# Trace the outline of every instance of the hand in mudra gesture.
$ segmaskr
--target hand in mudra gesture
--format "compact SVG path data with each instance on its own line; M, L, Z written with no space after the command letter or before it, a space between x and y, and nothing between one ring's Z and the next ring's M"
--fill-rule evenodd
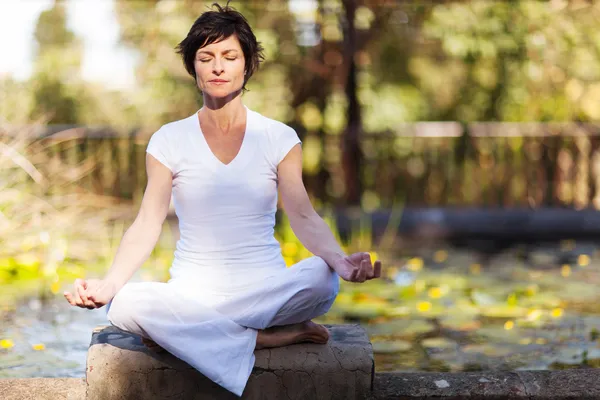
M105 279L92 279L86 280L80 279L76 279L74 285L74 293L64 292L64 296L71 305L89 309L100 308L108 303L116 294L118 290L117 285L112 281Z
M373 266L369 253L365 252L359 252L339 259L335 261L332 267L338 274L343 279L350 282L363 282L370 279L379 278L381 274L381 261L377 260Z

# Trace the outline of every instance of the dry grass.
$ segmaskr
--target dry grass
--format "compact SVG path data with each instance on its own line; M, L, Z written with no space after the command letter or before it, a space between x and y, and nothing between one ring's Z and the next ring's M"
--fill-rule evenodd
M80 181L96 168L93 160L88 159L75 164L64 159L65 152L76 150L77 139L84 135L83 129L70 129L42 138L36 137L39 125L15 129L0 125L0 244L0 266L16 268L22 265L38 264L44 274L56 274L56 267L65 260L77 263L92 263L111 255L114 249L113 221L121 218L131 207L116 198L94 194L84 188Z

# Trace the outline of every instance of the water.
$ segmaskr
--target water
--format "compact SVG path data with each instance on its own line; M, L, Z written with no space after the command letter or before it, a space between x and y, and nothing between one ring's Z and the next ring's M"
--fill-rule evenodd
M360 323L366 330L373 345L377 371L466 371L493 369L518 370L600 367L600 353L600 252L594 247L568 244L536 250L528 263L519 259L518 252L506 250L487 264L480 264L474 252L451 249L416 250L411 255L385 260L385 277L363 284L342 283L340 294L330 312L316 321L323 323ZM0 340L11 339L12 347L3 349L0 341L0 378L47 377L85 377L87 353L93 329L99 325L108 325L104 309L90 310L70 306L60 294L45 302L33 298L20 303L15 309L0 317ZM42 351L32 348L38 344L44 344Z
M45 377L85 377L87 351L89 347L93 328L99 325L108 325L104 308L93 310L83 309L69 305L64 298L61 296L44 303L35 298L21 304L12 312L4 316L0 328L0 338L9 338L14 345L10 349L0 349L0 378ZM33 345L44 344L44 350L34 350Z

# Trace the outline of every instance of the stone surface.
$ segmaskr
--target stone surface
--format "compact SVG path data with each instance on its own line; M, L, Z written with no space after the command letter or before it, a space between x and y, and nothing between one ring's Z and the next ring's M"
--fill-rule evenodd
M271 349L257 350L255 367L241 399L332 399L348 400L369 398L371 394L374 370L372 348L365 330L358 325L324 325L330 330L330 340L326 345L306 343ZM86 373L88 400L141 399L238 399L234 395L208 379L186 363L166 352L156 353L148 349L143 345L139 336L128 333L112 327L96 327L88 353Z
M470 400L513 399L547 400L554 399L600 399L600 369L570 369L561 371L520 371L516 372L498 371L443 373L376 373L371 400L385 400L398 399L411 400L420 399L443 400L466 399ZM0 379L0 400L73 400L85 399L85 380L80 378L29 378L25 379ZM170 397L175 399L220 398L235 398L235 396L224 394L228 397L218 397L218 392L203 396L198 393L182 394L175 393ZM269 393L270 385L279 385L275 375L266 374L265 379L265 392L256 394L255 398L273 398ZM296 398L303 394L307 400L317 398L303 390ZM110 380L103 383L107 387L114 387L118 382ZM131 394L130 398L141 398Z
M490 371L445 373L423 372L405 373L399 372L379 373L375 374L372 400L390 400L395 399L418 400L431 399L444 400L467 399L471 400L482 399L525 399L534 400L557 399L600 399L600 369L587 368L555 371Z
M0 399L5 400L80 400L85 399L85 389L86 391L85 379L81 378L24 378L20 379L0 379Z

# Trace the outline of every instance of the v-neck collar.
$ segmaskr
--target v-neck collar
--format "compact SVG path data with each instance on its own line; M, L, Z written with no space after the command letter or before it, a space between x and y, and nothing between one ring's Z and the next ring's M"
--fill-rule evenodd
M237 164L244 165L247 160L247 153L251 150L247 148L250 147L252 126L252 112L248 107L244 105L247 113L245 130L241 145L235 157L227 164L223 163L213 152L209 146L200 124L198 110L192 117L194 121L195 134L197 134L204 154L202 158L214 169L229 170L233 169Z

